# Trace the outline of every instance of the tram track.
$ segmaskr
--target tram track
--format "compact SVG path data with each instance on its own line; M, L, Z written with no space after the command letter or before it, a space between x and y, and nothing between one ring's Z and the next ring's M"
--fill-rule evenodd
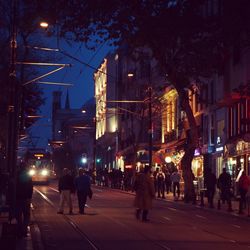
M65 214L63 214L62 217L74 230L74 231L78 233L83 240L87 241L92 250L100 250L101 248L96 245L87 235L70 217ZM171 250L171 248L162 243L155 240L153 240L145 234L140 231L136 230L135 229L135 233L140 235L142 237L147 241L161 249L167 250ZM57 207L52 200L47 197L44 193L36 188L34 188L34 191L38 193L41 197L43 199L52 207L53 207L56 211ZM131 228L127 225L121 222L116 220L110 216L105 215L103 214L102 216L115 223L125 228L130 231L131 231ZM55 192L59 192L56 189L49 187L49 189ZM37 249L37 250L41 250L40 249ZM44 250L45 249L41 249L42 250Z
M89 238L79 227L74 221L70 219L67 215L63 214L62 217L74 230L74 231L78 233L82 239L86 241L93 250L100 250L100 248L90 239ZM52 201L42 192L36 188L34 188L34 191L38 193L42 198L43 199L52 207L56 210L57 208L53 201ZM41 249L42 250L45 248Z

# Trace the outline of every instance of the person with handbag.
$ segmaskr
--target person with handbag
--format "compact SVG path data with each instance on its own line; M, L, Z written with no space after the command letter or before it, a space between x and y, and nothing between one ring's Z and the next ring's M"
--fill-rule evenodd
M77 194L78 201L79 211L80 214L84 214L85 205L88 197L91 199L92 197L91 182L90 177L88 176L83 168L79 168L78 175L75 179L74 181L75 187Z

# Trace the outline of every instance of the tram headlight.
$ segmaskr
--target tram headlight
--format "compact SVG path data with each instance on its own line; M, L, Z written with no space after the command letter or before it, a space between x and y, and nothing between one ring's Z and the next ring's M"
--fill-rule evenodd
M36 171L34 169L30 169L28 173L31 177L32 176L35 175Z
M46 169L43 169L41 172L42 177L43 176L47 176L49 173L50 172Z

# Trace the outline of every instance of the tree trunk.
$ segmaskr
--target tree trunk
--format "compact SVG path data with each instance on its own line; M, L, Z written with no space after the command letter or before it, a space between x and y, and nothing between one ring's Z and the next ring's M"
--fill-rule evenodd
M193 182L194 178L194 176L192 170L191 165L194 155L195 150L198 144L198 133L196 121L193 112L189 103L188 92L182 89L181 90L177 90L180 98L181 107L183 111L185 111L189 125L189 131L186 131L187 137L187 144L185 148L184 149L185 152L183 157L181 161L181 167L183 172L184 186L184 201L187 202L193 201L191 202L195 203L196 199L195 191Z

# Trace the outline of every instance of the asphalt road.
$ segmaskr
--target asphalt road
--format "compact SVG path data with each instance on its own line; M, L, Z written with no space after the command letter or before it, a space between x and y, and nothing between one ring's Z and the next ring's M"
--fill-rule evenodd
M133 207L133 203L134 195L119 191L98 187L93 187L94 196L91 201L87 201L86 214L82 215L78 214L77 197L73 196L74 204L74 215L67 215L68 209L65 209L65 214L61 215L57 214L57 209L59 202L59 194L56 188L56 183L49 186L36 186L33 198L33 218L35 225L36 236L33 245L36 250L85 250L90 249L113 250L159 250L157 249L178 250L186 249L213 250L250 249L250 221L248 217L243 218L220 212L216 210L203 209L193 205L184 204L180 202L155 200L153 210L151 210L149 216L150 222L145 223L135 219L135 211Z

